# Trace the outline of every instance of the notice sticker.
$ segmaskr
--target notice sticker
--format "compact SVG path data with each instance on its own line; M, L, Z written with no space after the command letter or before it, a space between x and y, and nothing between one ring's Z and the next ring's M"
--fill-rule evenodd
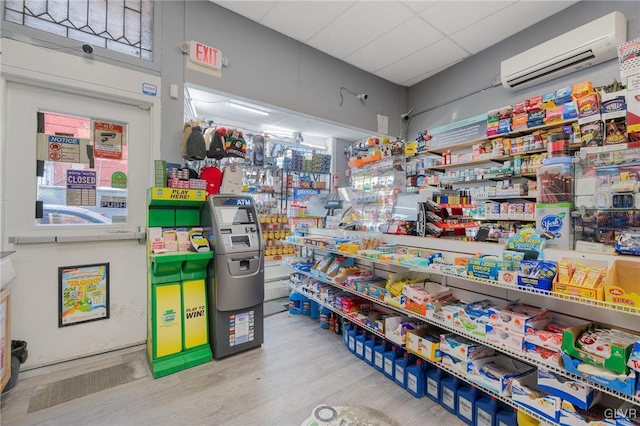
M94 156L97 158L122 159L123 136L124 126L120 124L105 122L99 122L93 121L94 147Z
M96 195L97 179L95 171L69 169L67 172L66 204L70 206L96 206Z

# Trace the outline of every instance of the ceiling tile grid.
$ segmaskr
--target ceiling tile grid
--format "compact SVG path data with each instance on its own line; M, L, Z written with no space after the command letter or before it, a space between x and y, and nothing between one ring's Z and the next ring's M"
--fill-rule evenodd
M449 0L433 1L313 1L299 0L277 1L211 1L216 4L370 73L400 85L411 86L443 70L469 56L477 53L572 5L580 0L532 1L523 0L513 1L453 1Z

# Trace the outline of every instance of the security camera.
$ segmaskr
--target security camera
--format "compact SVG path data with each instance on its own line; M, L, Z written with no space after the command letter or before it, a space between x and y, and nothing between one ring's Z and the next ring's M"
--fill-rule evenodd
M410 120L408 119L410 118L408 113L403 113L405 114L401 114L401 118L405 120L406 121Z
M82 45L82 49L85 53L90 54L92 54L94 50L93 46L90 44L85 43L85 44Z
M362 94L358 94L357 97L359 100L367 100L368 98L368 94L364 93Z

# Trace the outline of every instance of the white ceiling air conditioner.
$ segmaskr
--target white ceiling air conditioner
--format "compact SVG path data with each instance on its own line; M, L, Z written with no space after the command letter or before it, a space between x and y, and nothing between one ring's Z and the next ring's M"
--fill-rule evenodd
M620 12L616 11L548 41L501 62L501 80L504 87L510 90L518 90L533 86L617 57L617 46L625 42L627 22L625 16Z

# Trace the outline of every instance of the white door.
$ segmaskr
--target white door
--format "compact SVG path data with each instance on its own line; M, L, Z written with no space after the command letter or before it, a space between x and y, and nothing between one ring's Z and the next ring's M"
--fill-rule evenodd
M99 239L129 233L146 224L146 190L149 184L151 157L151 121L149 109L123 103L12 82L7 82L7 100L5 150L2 160L5 199L3 228L4 234L3 249L16 250L11 257L17 273L11 292L12 314L12 338L28 341L29 355L26 367L35 367L143 343L146 338L146 269L145 246L134 239ZM128 161L126 168L127 186L114 196L110 188L99 189L110 184L98 181L97 202L99 208L101 196L113 200L126 200L126 206L120 214L101 214L108 219L104 221L98 216L80 217L85 207L66 208L67 201L78 206L78 199L71 202L64 183L50 204L61 204L57 211L44 211L46 219L36 220L36 201L43 198L41 178L37 178L36 141L39 126L38 113L43 111L122 124L126 134L123 145ZM110 317L63 325L59 324L64 310L59 287L59 267L102 264L109 265L108 307ZM87 288L79 286L73 296L86 302L88 296L94 297L93 302L106 305L105 295L97 292L92 296ZM6 245L7 238L19 237L24 243ZM47 162L48 172L53 173L52 165ZM79 315L77 319L93 319ZM54 236L58 242L51 242Z

